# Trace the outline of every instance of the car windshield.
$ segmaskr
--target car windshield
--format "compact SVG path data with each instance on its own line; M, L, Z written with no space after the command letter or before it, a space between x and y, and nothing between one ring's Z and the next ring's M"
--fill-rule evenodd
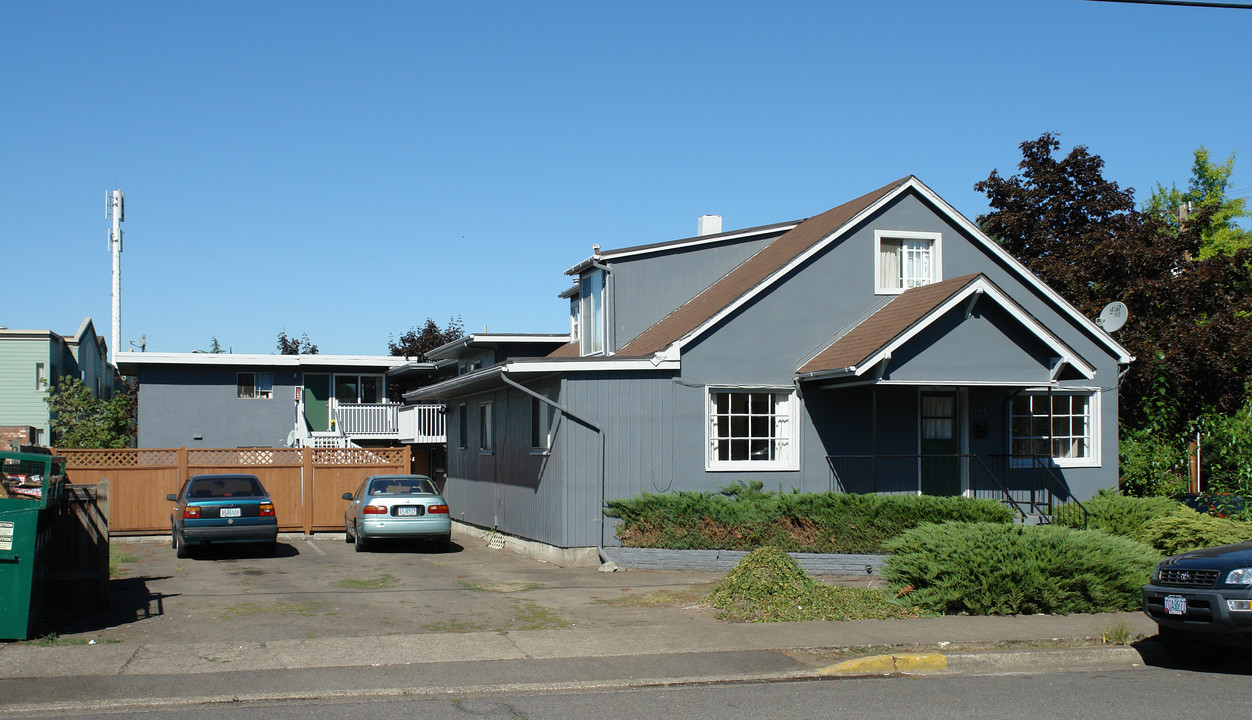
M369 495L400 495L423 494L437 494L431 482L423 478L380 478L372 481L369 488Z
M247 477L219 477L217 478L198 478L193 480L188 491L188 497L192 499L244 497L260 497L266 495L257 478Z

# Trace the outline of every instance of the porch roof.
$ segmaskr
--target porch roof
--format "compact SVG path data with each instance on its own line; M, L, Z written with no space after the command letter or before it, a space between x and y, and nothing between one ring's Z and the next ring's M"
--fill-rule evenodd
M981 297L989 298L1001 307L1033 336L1052 350L1060 359L1053 371L1053 381L1064 367L1072 367L1088 379L1094 378L1095 369L1076 352L1053 334L983 274L971 274L908 290L902 293L819 352L797 370L797 376L802 380L845 378L860 378L890 360L893 352L915 337L949 311L965 302L967 320L974 303Z

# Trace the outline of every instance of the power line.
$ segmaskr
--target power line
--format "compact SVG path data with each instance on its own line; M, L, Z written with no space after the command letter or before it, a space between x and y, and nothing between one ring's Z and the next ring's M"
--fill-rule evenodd
M1177 6L1213 8L1240 9L1252 9L1252 3L1209 2L1197 0L1193 1L1189 0L1087 0L1095 2L1113 2L1129 4L1147 4Z

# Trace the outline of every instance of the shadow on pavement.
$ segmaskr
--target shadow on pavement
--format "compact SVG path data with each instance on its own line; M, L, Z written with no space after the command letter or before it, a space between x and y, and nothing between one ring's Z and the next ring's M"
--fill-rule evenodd
M109 581L109 607L95 610L85 610L81 608L50 606L45 609L41 620L40 637L97 631L164 615L164 599L178 596L151 592L148 583L168 579L168 575L140 577L115 578Z

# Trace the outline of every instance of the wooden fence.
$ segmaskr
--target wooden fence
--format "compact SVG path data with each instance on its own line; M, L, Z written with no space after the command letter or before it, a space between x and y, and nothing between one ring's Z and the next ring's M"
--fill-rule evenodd
M177 492L185 480L192 475L214 473L245 473L257 476L272 497L281 532L343 531L344 492L355 492L361 481L372 474L410 474L412 459L410 448L315 448L183 449L125 449L91 450L59 449L54 452L66 458L67 481L81 486L108 481L108 531L110 535L159 534L171 532L169 494Z

